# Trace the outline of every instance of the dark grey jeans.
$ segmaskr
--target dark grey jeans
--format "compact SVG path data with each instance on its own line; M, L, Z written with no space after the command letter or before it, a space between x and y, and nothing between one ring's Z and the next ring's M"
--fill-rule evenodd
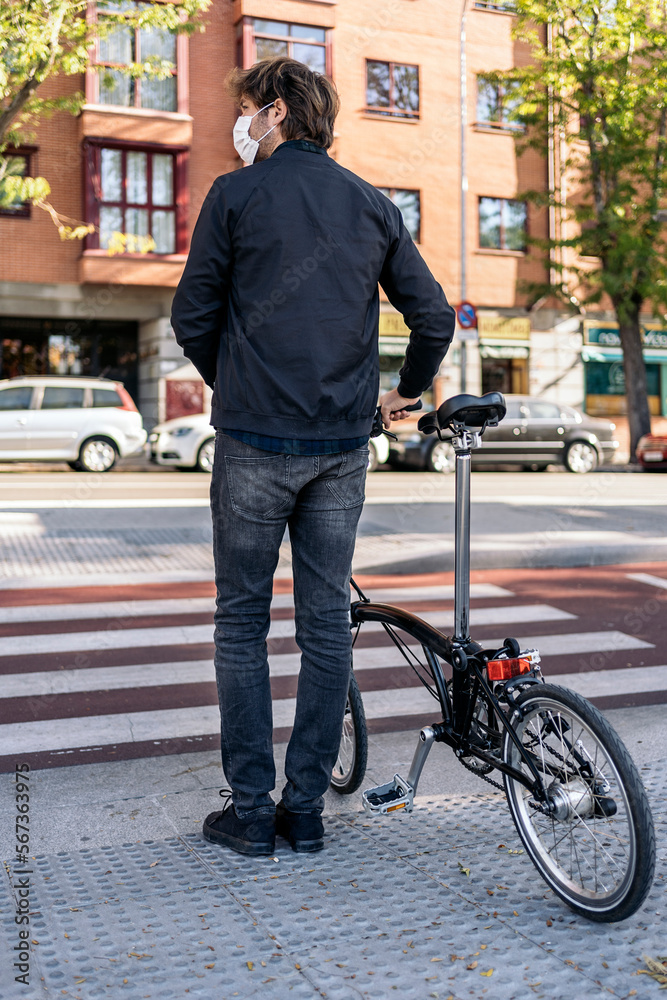
M221 752L223 769L239 816L274 812L275 806L270 794L275 784L272 733L272 705L266 640L269 627L273 580L285 527L289 526L293 565L296 641L301 651L295 722L286 757L286 783L281 796L286 807L293 812L320 812L339 746L351 664L350 597L349 581L357 525L362 508L368 455L366 448L327 456L283 455L256 449L218 431L211 487L215 568L217 592L215 623L215 668L221 716Z

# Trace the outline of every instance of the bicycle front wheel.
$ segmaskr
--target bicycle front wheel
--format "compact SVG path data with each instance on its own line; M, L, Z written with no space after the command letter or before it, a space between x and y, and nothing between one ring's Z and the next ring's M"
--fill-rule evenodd
M333 769L330 783L332 788L340 794L351 794L359 788L365 775L368 752L368 745L366 721L362 698L354 673L351 673L338 758Z
M627 918L642 905L652 885L655 865L655 834L647 795L638 772L625 746L601 713L589 701L564 688L546 684L529 688L518 696L511 722L522 745L541 775L549 804L549 815L539 809L529 789L507 774L504 778L508 804L517 831L536 868L554 892L576 912L592 920L610 922ZM503 761L530 775L530 770L507 732L503 740Z

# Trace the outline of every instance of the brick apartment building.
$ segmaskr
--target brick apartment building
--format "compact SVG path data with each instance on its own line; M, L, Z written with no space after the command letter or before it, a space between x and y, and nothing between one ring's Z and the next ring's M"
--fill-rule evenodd
M525 248L525 233L546 237L551 223L547 211L535 211L520 200L521 190L547 187L550 163L533 151L518 158L506 109L512 99L484 81L483 74L529 57L511 38L511 8L496 0L390 0L380 6L370 0L215 0L204 19L206 30L189 39L138 32L136 39L121 31L98 47L95 57L102 71L89 70L84 81L67 77L47 84L52 93L85 89L86 104L77 118L61 113L40 124L35 146L15 151L21 171L49 178L53 203L64 216L95 223L102 231L84 242L62 242L46 212L21 206L0 212L0 334L3 378L22 373L103 374L122 379L137 401L149 427L165 416L165 378L184 364L169 324L171 299L186 258L189 236L206 192L217 175L242 167L231 142L237 112L222 87L229 68L285 52L334 78L342 104L332 156L386 192L397 203L419 248L453 304L464 298L477 306L479 338L464 345L467 389L542 393L558 402L582 405L588 391L590 409L611 412L619 407L619 367L612 323L586 323L527 300L517 289L517 282L542 280L546 262ZM401 317L384 302L379 333L384 386L394 385L407 340ZM138 53L164 55L176 64L168 81L131 81L119 74L112 90L113 66L139 58ZM651 356L654 409L667 414L667 351L657 330ZM105 247L112 230L152 235L157 245L152 253L110 255ZM435 390L439 399L460 389L462 341L457 336ZM461 91L462 52L466 95L463 131Z

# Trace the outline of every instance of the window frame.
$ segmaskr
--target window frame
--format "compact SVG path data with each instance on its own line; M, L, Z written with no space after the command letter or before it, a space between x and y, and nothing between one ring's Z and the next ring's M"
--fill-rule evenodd
M322 25L313 24L309 21L282 20L276 17L256 18L251 15L245 15L236 22L236 55L237 65L243 69L248 69L257 61L257 57L255 41L256 37L288 42L288 55L292 36L288 34L284 36L280 36L262 32L254 33L254 20L271 20L288 26L311 27L325 32L325 43L310 43L302 39L298 39L299 43L311 44L315 47L323 47L325 51L325 75L332 79L333 71L333 29Z
M527 251L527 243L529 231L528 222L528 203L518 198L510 198L487 195L479 195L478 200L478 252L484 253L503 254L525 255ZM522 249L511 248L503 245L504 241L504 235L506 228L504 221L504 216L503 205L512 202L525 206L524 244ZM500 234L500 247L494 247L483 246L481 242L481 204L483 200L495 201L500 202L501 206L499 230Z
M486 85L495 87L497 104L500 110L501 116L506 112L504 101L507 95L505 89L502 84L491 81L486 78L484 73L476 74L476 113L475 128L499 132L521 133L525 132L525 127L517 122L509 121L503 117L497 121L479 118L480 81L485 83Z
M23 158L26 162L26 169L23 178L34 177L32 160L37 152L37 147L31 146L20 146L2 154L6 159L15 158ZM27 219L31 218L31 204L28 200L27 202L22 202L20 206L16 208L4 208L0 207L0 217L9 218L23 218Z
M419 120L421 112L421 76L419 64L404 63L366 57L365 62L366 99L368 94L368 63L380 63L389 66L389 105L385 107L372 106L365 102L364 111L368 114L382 118L413 120ZM400 108L394 103L394 70L396 66L416 68L417 72L418 109L416 111Z
M188 39L184 33L176 35L176 54L175 65L171 75L176 77L176 110L166 111L144 107L136 103L137 91L135 91L135 103L130 105L117 105L100 102L100 87L99 72L102 67L114 68L125 64L104 63L100 59L100 45L99 38L95 38L90 65L86 72L85 87L86 103L109 109L119 109L123 112L139 112L156 115L188 114L189 102L189 71L188 58L189 54ZM97 0L88 0L88 22L95 24L98 20L98 7ZM135 41L136 53L140 56L140 48L137 28L135 32ZM141 76L134 81L138 86L139 97L141 92ZM158 0L158 2L169 2L169 0ZM142 0L133 0L137 3Z
M99 228L100 210L102 205L120 206L123 213L128 208L144 208L150 213L155 210L162 211L173 211L175 218L175 233L174 250L167 253L156 252L142 253L131 251L118 255L124 258L136 257L140 259L165 260L187 253L188 243L187 217L188 213L187 163L188 147L108 138L88 137L83 145L84 153L83 159L86 220ZM143 152L147 154L167 154L173 157L173 171L174 199L173 206L153 206L151 199L144 205L129 204L125 198L120 202L103 202L101 198L101 149L116 149L125 152ZM107 254L106 248L100 246L100 235L97 231L85 238L85 249ZM126 183L127 171L124 167L122 184Z
M416 237L409 233L415 244L421 244L422 230L422 194L421 189L407 189L391 187L385 187L378 184L378 190L395 205L395 203L392 196L399 192L417 194L419 206L419 223ZM395 206L401 211L398 205Z

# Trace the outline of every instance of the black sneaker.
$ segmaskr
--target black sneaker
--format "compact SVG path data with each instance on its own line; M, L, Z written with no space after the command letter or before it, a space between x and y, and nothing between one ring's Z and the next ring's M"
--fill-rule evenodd
M276 807L276 833L288 840L292 848L296 852L305 853L318 851L324 848L324 828L320 815L316 813L295 813L287 810L281 800Z
M243 854L255 856L270 855L275 852L275 819L273 815L263 814L243 819L237 816L231 797L231 791L223 810L213 812L206 817L203 826L203 837L211 842L223 845Z

